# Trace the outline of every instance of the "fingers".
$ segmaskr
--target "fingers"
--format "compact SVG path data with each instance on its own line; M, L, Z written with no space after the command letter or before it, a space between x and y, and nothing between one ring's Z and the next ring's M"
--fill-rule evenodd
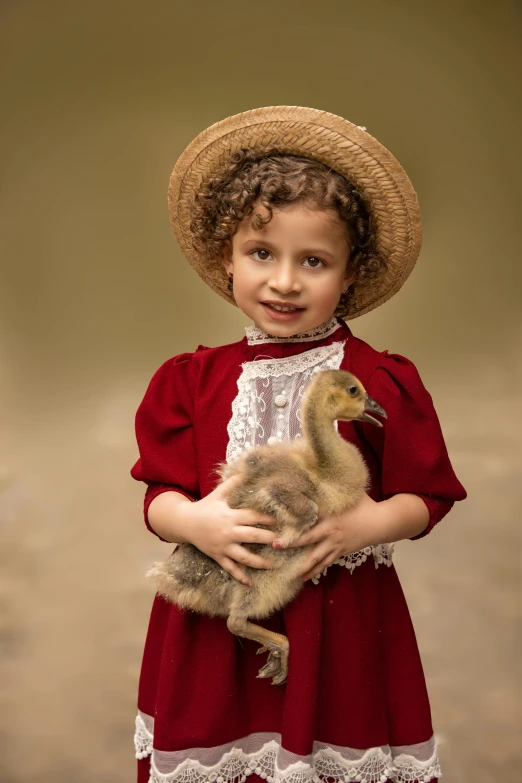
M222 568L227 572L235 579L241 583L249 587L252 587L252 585L245 573L237 564L235 561L227 557L223 557L220 561L218 561Z
M230 477L218 485L214 490L215 495L219 497L226 497L231 490L238 484L240 483L241 479L240 473Z
M269 530L266 530L244 525L234 531L237 535L236 539L241 543L255 543L269 545L273 544L273 543L276 538L277 534Z
M329 523L325 521L317 524L310 530L303 534L297 539L292 542L291 547L300 547L315 544L327 537L330 531ZM275 544L280 544L280 543L276 536ZM279 548L277 545L275 548Z
M270 525L274 524L274 518L266 514L263 514L251 509L245 508L243 509L229 509L234 516L235 523L239 525ZM238 473L217 486L213 492L216 498L225 500L232 489L241 482L242 478Z
M227 555L238 563L243 565L258 569L269 569L272 567L270 562L258 555L251 552L239 544L234 544L227 548Z
M313 568L306 572L301 577L303 581L307 581L310 579L323 573L325 569L333 564L338 557L335 555L330 555L319 563L316 564Z
M234 511L236 524L248 526L253 525L273 525L275 521L273 517L259 513L249 509L238 509Z
M316 545L309 556L304 563L300 573L303 580L307 580L317 574L321 573L327 565L331 565L337 557L336 552L331 549L331 545L326 543Z

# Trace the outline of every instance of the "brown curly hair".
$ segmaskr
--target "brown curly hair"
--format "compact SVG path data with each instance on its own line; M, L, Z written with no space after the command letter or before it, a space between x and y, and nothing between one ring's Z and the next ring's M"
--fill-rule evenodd
M385 260L376 249L376 238L369 209L356 187L344 177L316 160L281 153L275 149L260 151L244 149L233 154L223 165L217 174L202 185L196 197L190 226L194 244L215 259L221 259L225 247L230 241L241 221L253 214L256 204L265 207L265 215L256 213L252 220L253 229L259 229L272 218L272 209L299 202L315 205L318 209L334 209L346 226L351 246L350 260L356 275L355 283L341 298L335 314L346 314L358 282L363 282L381 275L386 266Z

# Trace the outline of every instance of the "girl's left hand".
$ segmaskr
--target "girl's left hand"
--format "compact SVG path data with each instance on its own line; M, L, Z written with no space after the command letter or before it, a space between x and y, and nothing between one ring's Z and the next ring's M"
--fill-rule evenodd
M328 517L317 523L312 529L301 536L293 543L292 547L314 544L314 547L304 564L301 572L304 582L320 573L342 556L372 546L382 543L381 538L383 534L381 522L380 504L364 494L363 498L355 508L341 515Z

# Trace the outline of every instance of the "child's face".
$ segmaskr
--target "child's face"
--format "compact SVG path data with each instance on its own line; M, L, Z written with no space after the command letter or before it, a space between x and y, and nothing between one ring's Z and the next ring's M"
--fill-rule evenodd
M273 336L286 337L313 329L329 319L335 311L342 291L353 282L355 276L348 266L350 248L346 226L336 212L298 203L273 210L272 219L258 230L252 228L251 219L247 218L240 223L225 256L225 266L228 273L233 275L233 290L236 304L257 326Z

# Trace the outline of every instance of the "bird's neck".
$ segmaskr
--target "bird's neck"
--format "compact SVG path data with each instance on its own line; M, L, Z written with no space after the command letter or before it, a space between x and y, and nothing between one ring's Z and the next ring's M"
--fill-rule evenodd
M324 411L319 412L321 406L315 406L312 401L308 401L302 412L302 422L303 434L317 461L317 466L328 471L337 464L344 455L343 440L339 435L335 427L335 419L325 417Z

